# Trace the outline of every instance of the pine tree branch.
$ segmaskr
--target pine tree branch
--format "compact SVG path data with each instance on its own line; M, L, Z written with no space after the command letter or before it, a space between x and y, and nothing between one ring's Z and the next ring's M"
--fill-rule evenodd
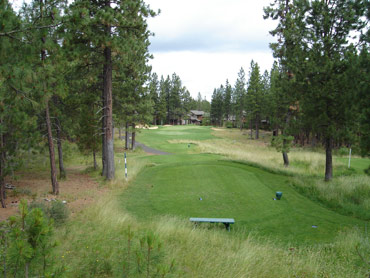
M11 88L12 89L18 94L21 94L24 98L28 100L32 103L33 103L33 100L32 100L26 96L27 93L20 90L14 87L13 85L9 84L9 85Z
M32 27L27 28L23 29L14 30L6 32L0 33L0 37L3 36L9 36L9 35L21 32L23 32L31 30L44 29L49 28L56 27L62 24L64 22L59 22L61 23L55 24L42 26Z

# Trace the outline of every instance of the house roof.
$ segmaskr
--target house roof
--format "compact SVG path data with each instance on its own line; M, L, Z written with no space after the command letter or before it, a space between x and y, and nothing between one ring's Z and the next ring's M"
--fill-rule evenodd
M203 116L204 115L204 111L192 110L190 110L191 113L197 116Z

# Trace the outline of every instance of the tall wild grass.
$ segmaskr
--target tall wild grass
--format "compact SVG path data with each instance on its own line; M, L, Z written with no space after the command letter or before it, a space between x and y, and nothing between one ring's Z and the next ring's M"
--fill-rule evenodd
M228 233L223 230L209 229L202 227L195 227L186 220L166 216L145 222L139 222L123 211L114 195L103 196L96 205L87 209L78 217L58 232L57 236L61 243L58 247L57 253L59 257L59 268L64 269L65 277L205 277L308 277L355 278L365 277L367 270L366 265L361 258L369 255L370 245L363 230L348 230L339 235L332 244L312 246L283 246L270 240L263 240L253 235L247 236L239 231ZM147 276L147 265L146 256L148 247L145 240L149 234L153 240L153 247L149 265L149 276ZM131 242L128 236L131 232ZM128 255L129 244L131 251Z

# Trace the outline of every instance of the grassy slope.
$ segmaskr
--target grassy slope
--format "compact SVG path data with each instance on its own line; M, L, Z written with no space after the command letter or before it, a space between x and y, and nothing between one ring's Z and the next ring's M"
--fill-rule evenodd
M368 239L361 231L345 230L340 234L333 231L341 227L341 223L350 224L358 223L357 221L331 212L293 191L286 182L290 178L266 172L250 166L220 160L220 156L211 154L199 154L199 146L184 144L168 144L165 140L183 139L179 132L189 140L211 140L212 136L207 128L196 128L196 139L187 132L186 127L173 127L177 132L171 135L163 133L171 128L160 129L162 136L153 136L157 132L145 131L139 135L139 141L163 150L180 154L168 156L148 156L139 152L128 152L129 179L133 178L140 172L136 179L129 183L125 193L121 193L124 169L117 163L117 171L118 181L109 185L113 188L118 187L112 194L102 196L97 204L88 208L64 227L57 230L57 237L61 243L57 248L58 266L66 269L65 277L122 277L123 262L127 261L127 230L129 226L134 233L132 247L131 274L124 277L145 277L146 273L136 273L134 253L140 249L139 240L149 231L156 234L158 242L162 242L161 252L154 248L153 253L162 255L155 259L151 272L151 278L159 265L169 265L173 258L176 262L174 271L164 277L288 277L308 277L355 278L366 277L367 269L357 254L355 246L360 246L359 250L365 257L370 249ZM217 210L223 214L227 209L238 216L233 215L243 227L236 226L231 233L226 233L223 227L218 228L213 226L195 229L186 219L187 209L196 212L200 210L210 211ZM296 232L291 226L288 232L295 237L297 243L309 239L328 241L331 236L338 235L328 244L319 244L310 246L300 245L297 249L287 244L286 229L281 223L298 224ZM272 201L273 194L277 188L284 192L282 201ZM181 206L173 200L179 197L182 201L194 192L195 199L191 198ZM200 187L195 188L188 178L191 174ZM155 220L150 222L148 213L154 208ZM262 237L250 232L252 228L261 227L258 232ZM321 222L311 223L312 217L319 217ZM116 160L122 159L123 153L116 154ZM130 212L122 211L122 205L127 206ZM197 199L200 194L205 196L203 202ZM318 225L319 229L311 229L312 224ZM274 237L285 242L279 245ZM142 170L146 162L151 166ZM174 217L164 215L171 211ZM252 207L264 208L263 212ZM182 184L188 187L173 187ZM211 193L206 187L214 188ZM117 200L117 193L122 197ZM232 176L233 182L228 182Z
M156 149L172 153L180 154L181 153L191 153L193 145L189 148L187 143L179 145L173 144L169 144L168 141L176 139L183 140L201 140L216 139L211 133L210 127L186 126L177 126L175 127L161 127L155 130L145 130L141 131L138 135L138 141Z
M187 143L177 144L167 144L168 140L184 136L191 140L212 139L210 128L168 127L157 130L144 131L139 138L142 142L166 151L179 152L181 155L161 156L152 156L147 158L155 166L146 169L136 180L122 196L122 202L128 211L140 219L150 220L153 216L170 215L180 216L183 220L192 217L234 217L237 222L234 229L239 230L243 229L272 237L285 242L315 242L330 241L342 227L358 225L364 228L364 222L337 214L302 196L292 189L290 177L272 174L254 167L228 161L221 161L222 157L214 155L184 154L192 152L195 148L192 144L189 149ZM273 197L277 190L283 191L283 197L281 201L274 201ZM312 229L312 224L319 227Z

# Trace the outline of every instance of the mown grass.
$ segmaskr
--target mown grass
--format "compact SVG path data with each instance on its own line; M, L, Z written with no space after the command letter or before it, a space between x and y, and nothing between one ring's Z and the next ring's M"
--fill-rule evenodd
M234 228L238 234L241 230L246 234L252 232L260 235L264 235L286 243L305 243L330 242L340 229L357 225L363 228L365 223L349 217L345 217L326 209L297 193L292 186L291 178L270 173L257 168L229 161L216 160L214 156L203 156L186 162L180 157L177 161L145 169L135 181L122 195L122 203L127 210L138 218L151 221L152 219L162 215L174 215L186 220L191 217L235 218L236 223ZM279 201L274 201L275 191L283 191L283 198ZM171 156L173 161L177 156ZM312 228L313 224L318 228Z
M184 154L197 152L197 150L194 150L194 145L189 148L188 144L193 140L200 140L200 141L212 139L216 139L215 135L212 135L210 127L200 126L193 126L171 126L159 127L158 129L146 130L142 130L138 135L138 139L140 142L150 146L153 148L165 151L166 152L180 154L180 153ZM174 139L184 140L185 143L180 145L169 144L169 140L176 140Z
M206 128L202 128L197 132L211 133L219 139L194 140L190 139L170 139L168 135L165 139L154 130L145 131L141 134L146 138L155 137L160 137L155 140L171 143L173 145L172 149L175 150L175 146L180 146L184 148L190 144L189 152L198 153L205 153L218 155L231 160L237 160L242 162L265 170L271 172L291 176L298 176L298 182L294 182L294 187L307 197L343 214L357 217L364 220L370 220L370 215L369 205L370 199L370 177L365 175L364 171L370 163L370 159L356 157L352 157L351 169L348 169L346 158L334 156L334 177L332 182L327 183L323 182L325 166L325 155L323 151L315 151L305 148L294 148L289 152L290 166L284 168L281 154L273 148L269 146L270 133L262 133L262 140L250 140L248 133L237 130L225 129L217 129L211 130ZM171 127L175 130L178 127Z

